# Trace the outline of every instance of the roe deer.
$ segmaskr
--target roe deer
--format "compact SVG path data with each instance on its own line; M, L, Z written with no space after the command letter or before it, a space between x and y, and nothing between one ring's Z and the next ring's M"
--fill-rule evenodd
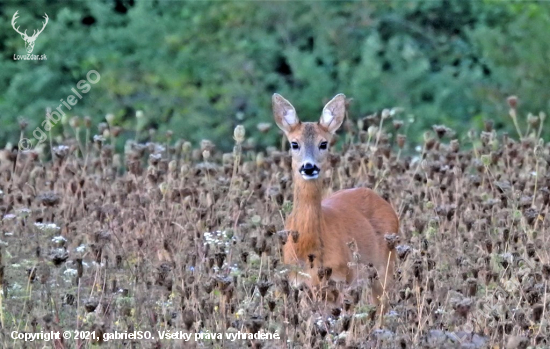
M294 189L294 202L292 211L285 224L285 230L299 232L297 242L289 237L283 248L283 259L285 264L298 264L309 277L300 277L298 273L293 272L291 277L310 286L319 285L318 267L332 268L331 279L351 283L357 279L355 268L350 267L348 263L372 264L377 270L378 279L373 282L371 295L373 303L379 305L382 297L391 284L396 253L388 247L384 235L398 232L398 218L392 206L373 191L367 188L357 188L338 191L322 200L323 185L322 174L327 165L328 149L332 136L343 122L346 114L346 100L343 94L336 95L324 108L319 122L302 122L298 119L295 108L279 94L274 94L272 98L272 106L275 121L290 143L291 148ZM358 260L353 257L354 253L347 244L354 242Z

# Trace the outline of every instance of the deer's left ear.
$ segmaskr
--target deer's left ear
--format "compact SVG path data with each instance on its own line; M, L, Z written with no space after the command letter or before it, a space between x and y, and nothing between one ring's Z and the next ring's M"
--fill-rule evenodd
M344 120L346 112L346 99L344 94L338 94L331 100L327 103L323 109L321 118L319 124L325 128L331 133L335 133L342 124Z

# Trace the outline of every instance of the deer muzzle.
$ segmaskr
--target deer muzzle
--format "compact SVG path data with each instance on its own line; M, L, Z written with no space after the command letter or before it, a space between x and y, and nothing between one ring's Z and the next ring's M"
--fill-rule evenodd
M319 167L315 164L311 162L306 162L304 163L303 163L299 170L300 173L304 179L308 180L312 179L316 179L318 176L320 171Z

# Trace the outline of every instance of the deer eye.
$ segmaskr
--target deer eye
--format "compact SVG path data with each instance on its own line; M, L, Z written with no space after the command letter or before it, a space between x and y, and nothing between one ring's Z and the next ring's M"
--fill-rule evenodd
M319 149L322 150L326 150L328 146L328 144L325 140L324 142L321 142L319 146Z
M294 150L299 150L299 148L300 148L298 143L296 142L291 142L291 148Z

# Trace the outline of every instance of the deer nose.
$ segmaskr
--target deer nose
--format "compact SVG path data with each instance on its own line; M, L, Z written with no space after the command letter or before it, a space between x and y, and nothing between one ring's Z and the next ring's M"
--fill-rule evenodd
M318 174L320 170L316 165L309 162L305 163L304 163L300 169L300 173L303 175L310 176L314 176Z

